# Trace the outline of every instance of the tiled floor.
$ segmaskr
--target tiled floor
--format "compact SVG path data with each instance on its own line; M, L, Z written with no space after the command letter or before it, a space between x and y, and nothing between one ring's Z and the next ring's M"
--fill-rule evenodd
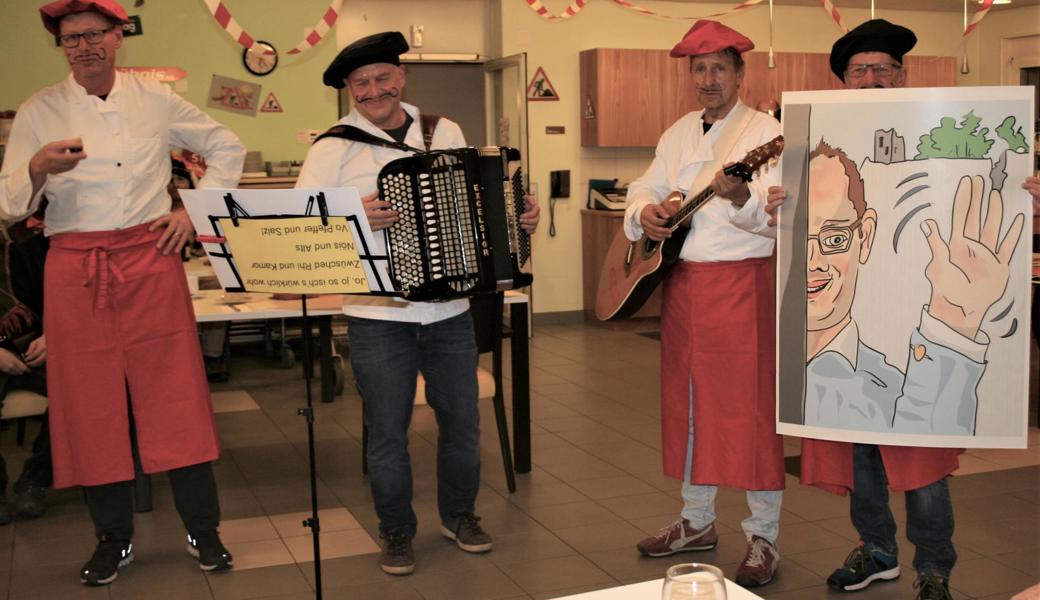
M655 329L652 322L613 325L540 325L532 342L533 473L519 476L516 494L506 492L491 409L482 406L484 471L477 511L497 544L489 555L466 555L440 536L437 523L434 448L437 430L429 407L416 407L411 439L419 533L415 543L419 567L411 577L393 578L379 571L375 543L377 524L366 483L360 472L360 402L348 382L347 393L332 404L316 406L316 429L322 533L322 575L326 598L456 600L546 598L661 577L669 564L694 559L719 565L732 577L744 551L740 522L747 512L742 493L722 489L717 502L721 543L715 551L669 559L640 559L634 542L674 519L680 507L677 483L659 474L658 341L635 333ZM237 557L234 572L204 576L184 552L183 534L164 476L155 477L155 511L136 516L135 561L109 588L88 589L78 584L77 571L93 549L93 538L82 496L76 489L53 493L46 517L0 528L0 598L296 599L313 598L312 538L301 523L310 510L305 421L295 413L305 400L299 369L288 371L236 347L232 382L213 386L224 457L215 465L224 513L223 538ZM951 480L956 513L955 541L960 558L952 580L956 598L1006 598L1040 578L1040 430L1030 429L1030 449L1021 451L973 451L964 457L962 471ZM782 567L774 583L756 592L769 599L830 598L823 579L842 559L857 539L847 517L847 500L801 486L789 476L781 522ZM901 539L904 577L845 598L872 599L912 598L911 546ZM25 454L8 431L0 440L10 468L15 471ZM797 454L797 440L787 440L788 454ZM903 505L897 498L892 507L902 521Z

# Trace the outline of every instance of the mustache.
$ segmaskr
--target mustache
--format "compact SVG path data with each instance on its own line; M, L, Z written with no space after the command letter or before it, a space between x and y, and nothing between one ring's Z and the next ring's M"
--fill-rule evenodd
M400 93L398 90L394 89L377 95L371 96L367 96L355 98L356 102L360 103L364 103L374 101L381 100L385 98L397 98Z
M86 52L84 53L75 55L72 60L74 62L78 62L96 59L99 60L104 60L104 52Z
M708 93L714 93L721 92L721 87L697 87L697 92Z

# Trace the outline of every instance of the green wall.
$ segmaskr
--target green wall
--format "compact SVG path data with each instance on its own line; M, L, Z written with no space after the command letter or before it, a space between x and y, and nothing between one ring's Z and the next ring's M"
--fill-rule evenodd
M249 34L273 44L281 53L278 69L264 77L254 77L242 66L242 48L216 24L202 0L145 0L142 6L134 9L132 0L121 0L130 14L141 16L143 35L126 38L117 58L117 66L177 66L188 72L183 96L235 131L249 150L261 150L265 160L303 159L308 146L295 141L297 129L325 129L338 119L335 90L321 85L321 73L336 54L335 31L330 31L318 46L294 57L284 54L302 40L305 30L314 26L327 8L329 0L223 0L233 16ZM67 76L68 68L63 54L43 27L37 11L43 0L4 0L4 15L0 25L0 56L4 57L0 80L0 110L15 109L35 91ZM259 113L250 117L204 106L213 73L262 85L260 101L273 91L283 107L284 113Z

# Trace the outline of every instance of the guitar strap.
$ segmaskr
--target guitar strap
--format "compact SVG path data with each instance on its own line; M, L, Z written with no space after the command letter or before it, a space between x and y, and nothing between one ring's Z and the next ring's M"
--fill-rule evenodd
M727 118L728 123L712 146L713 160L703 166L694 179L686 195L696 194L708 187L712 181L716 173L724 167L727 158L754 117L755 112L748 107L742 102L738 101ZM702 144L707 133L700 133ZM699 133L695 131L695 136Z

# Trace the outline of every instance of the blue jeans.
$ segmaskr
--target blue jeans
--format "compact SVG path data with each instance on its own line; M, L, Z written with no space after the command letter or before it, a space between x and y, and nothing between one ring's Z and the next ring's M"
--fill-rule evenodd
M479 417L477 405L478 392L476 372L477 352L471 315L467 312L432 324L388 321L347 317L351 363L364 404L364 418L368 433L367 459L374 503L383 533L402 530L411 536L415 535L418 523L412 507L412 476L408 445L408 432L415 398L417 373L422 371L426 382L426 398L436 417L439 429L437 453L438 507L442 521L448 521L461 513L473 513L479 485Z
M944 478L929 485L905 492L907 520L907 537L916 547L913 568L920 574L936 575L948 579L957 557L952 541L954 526L953 510L947 480ZM865 544L875 546L884 552L896 556L898 549L895 538L896 524L889 506L888 483L879 449L874 445L854 444L854 489L850 501L851 520Z

